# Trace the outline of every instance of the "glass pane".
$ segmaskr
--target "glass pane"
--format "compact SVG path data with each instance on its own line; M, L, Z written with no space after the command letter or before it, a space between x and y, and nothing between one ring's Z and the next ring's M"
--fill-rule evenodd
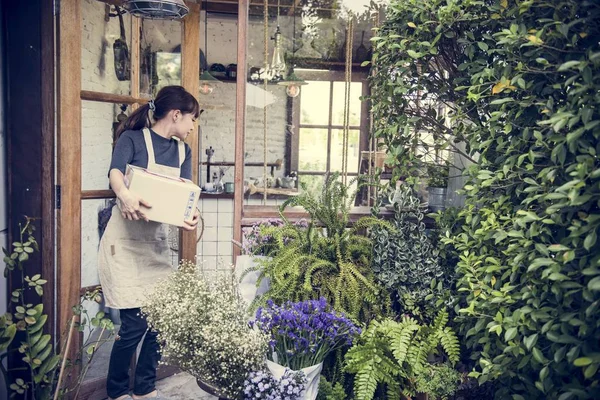
M326 129L300 128L299 147L299 152L298 156L299 160L299 171L321 171L325 172L327 168L327 140L328 132Z
M200 127L199 154L201 163L199 180L204 189L202 197L207 198L215 193L209 191L205 185L207 182L214 183L215 179L223 184L219 192L223 191L227 193L231 191L231 185L226 185L234 182L235 143L236 87L237 66L235 66L237 54L237 31L238 21L236 16L214 13L205 14L204 10L201 14L201 67L209 70L214 66L211 73L219 80L211 85L212 93L199 93L200 108L205 110L199 120ZM258 157L258 153L262 154L262 150L256 151L245 149L249 157ZM282 151L280 157L284 157Z
M181 84L181 33L182 25L181 21L141 19L140 62L140 93L153 96L164 86Z
M360 149L359 151L360 143L360 131L352 129L348 133L348 156L347 173L358 173L358 168ZM342 171L343 138L343 130L333 129L331 138L332 142L331 147L331 172Z
M109 189L109 185L108 174L111 160L113 144L113 133L117 125L117 116L123 112L117 104L86 101L82 101L82 133L81 164L82 190L100 190ZM129 108L124 112L129 115Z
M303 125L329 125L330 94L330 82L308 81L308 85L303 86L300 99L301 103L300 123Z
M350 92L348 108L349 116L349 126L360 126L361 118L361 102L360 97L362 94L362 82L352 82L350 85ZM344 125L345 93L345 82L334 82L333 91L332 125Z
M362 107L360 100L362 85L367 79L369 69L359 65L370 57L370 43L372 19L367 10L368 3L343 0L336 3L286 0L269 7L267 16L262 5L257 3L250 6L247 40L247 61L249 88L246 102L246 129L245 136L246 162L257 163L259 167L247 166L244 174L246 180L259 179L264 181L262 163L279 159L283 160L283 168L274 170L273 175L268 171L269 179L276 183L294 172L327 171L329 157L342 157L340 147L331 148L331 156L327 152L327 133L332 126L339 130L343 125L345 69L346 65L345 42L352 42L353 83L351 84L350 123L353 129L350 142L349 173L358 171L358 128L366 116L361 117ZM347 32L350 11L359 15L351 39ZM305 84L288 90L292 70ZM271 190L269 199L281 200L287 194ZM336 168L341 167L341 161L337 161ZM335 94L331 89L335 81ZM267 131L266 141L264 137L265 126Z
M324 182L324 175L300 175L300 183L306 185L306 191L315 194L319 193L322 190Z
M81 58L81 74L82 78L81 85L83 90L126 95L130 95L130 66L131 44L131 16L127 13L123 13L120 18L116 15L115 9L102 2L91 0L81 1L82 13Z

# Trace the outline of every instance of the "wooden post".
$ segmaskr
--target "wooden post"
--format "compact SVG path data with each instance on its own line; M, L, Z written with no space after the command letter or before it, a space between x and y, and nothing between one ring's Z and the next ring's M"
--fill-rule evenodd
M199 75L200 65L199 61L200 51L200 5L189 1L185 4L191 9L183 21L182 34L182 86L189 92L198 98L199 94ZM180 255L180 259L186 259L191 261L195 261L196 251L196 231L188 232L181 230L179 251ZM199 158L198 149L199 132L197 126L195 132L189 135L186 141L191 148L192 160L192 181L198 184L198 162Z
M61 0L58 18L59 45L58 60L58 155L58 183L60 187L60 202L61 206L58 210L58 238L57 299L59 340L66 334L72 313L72 306L79 303L79 295L81 279L81 129L81 103L80 99L81 83L81 2L77 0ZM73 344L69 350L69 358L74 359L80 340L79 335L73 335Z
M244 185L244 164L245 142L246 89L248 72L247 69L247 48L249 0L240 0L238 6L238 29L237 62L236 99L235 132L235 160L234 183L234 222L233 239L240 244L242 241L242 228L241 224L243 215ZM234 262L235 264L235 259L240 253L239 247L232 244L233 248Z

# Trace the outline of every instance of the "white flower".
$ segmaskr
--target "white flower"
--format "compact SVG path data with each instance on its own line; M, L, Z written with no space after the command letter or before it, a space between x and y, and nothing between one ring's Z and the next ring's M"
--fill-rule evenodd
M148 304L142 308L151 327L158 331L159 341L163 343L162 350L163 357L171 365L175 365L204 381L217 387L230 397L236 397L242 390L244 381L249 371L257 370L263 363L267 347L267 339L262 333L249 327L247 323L246 309L231 275L221 275L213 282L208 282L199 272L195 264L183 260L179 270L165 280L158 283L154 292L150 295Z

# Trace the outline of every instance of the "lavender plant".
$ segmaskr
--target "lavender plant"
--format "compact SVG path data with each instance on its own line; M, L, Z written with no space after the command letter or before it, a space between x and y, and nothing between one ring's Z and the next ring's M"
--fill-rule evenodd
M281 306L276 305L272 301L268 301L266 307L262 307L257 310L255 324L263 332L271 336L270 344L277 357L278 363L294 370L299 370L322 362L327 355L343 347L352 345L354 338L361 334L361 330L352 321L343 314L336 313L327 303L325 299L297 302L287 302Z

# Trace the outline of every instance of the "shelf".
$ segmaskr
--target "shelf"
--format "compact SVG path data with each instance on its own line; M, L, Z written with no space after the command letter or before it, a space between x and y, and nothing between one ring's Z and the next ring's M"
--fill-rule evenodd
M343 61L330 60L316 59L294 59L295 68L328 67L338 67L336 69L342 69L347 64ZM370 64L364 67L361 66L362 62L352 62L352 68L355 69L367 70L370 68Z

